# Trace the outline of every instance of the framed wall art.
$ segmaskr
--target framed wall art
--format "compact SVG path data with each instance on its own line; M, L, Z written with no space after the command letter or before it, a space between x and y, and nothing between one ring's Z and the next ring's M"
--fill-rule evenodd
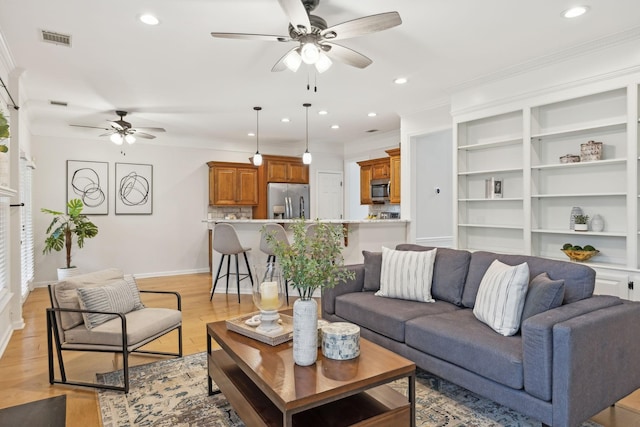
M88 215L108 215L108 163L106 162L67 160L67 186L66 199L67 201L78 198L83 202L84 206L82 213Z
M152 214L153 196L153 166L146 164L115 163L115 215L148 215Z

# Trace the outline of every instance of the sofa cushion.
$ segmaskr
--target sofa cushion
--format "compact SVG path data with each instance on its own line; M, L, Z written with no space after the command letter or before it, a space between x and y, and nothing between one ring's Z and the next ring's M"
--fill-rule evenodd
M75 309L80 310L80 306L76 290L78 287L97 286L116 280L124 278L123 272L115 268L111 268L68 278L55 284L53 293L54 303L58 308ZM83 318L81 313L71 312L60 312L60 319L61 327L66 330L74 327L83 323Z
M496 258L507 265L516 265L525 262L529 265L530 277L534 277L546 271L553 280L561 279L565 281L565 291L563 305L591 297L595 286L595 271L584 264L553 260L531 256L511 255L498 254L489 252L478 251L472 254L462 299L463 306L473 309L479 285L487 269Z
M137 310L127 313L125 316L127 320L127 333L128 345L135 345L148 338L161 333L181 323L182 315L180 311L166 308L146 308L141 310ZM73 344L101 344L111 346L122 346L121 329L121 318L117 317L97 326L90 330L82 326L78 326L72 329L65 331L65 342Z
M365 275L364 276L364 284L363 289L366 291L378 291L380 288L380 280L382 261L382 252L372 252L363 250Z
M443 300L459 306L462 304L462 297L471 257L471 253L467 251L445 248L438 248L435 260L431 290L432 296L437 300ZM401 244L396 246L396 250L409 250L413 251L430 250L435 248L412 244Z
M452 312L418 317L406 322L405 341L407 345L430 355L466 369L479 375L515 389L523 389L523 369L522 340L520 335L506 337L495 333L490 327L477 320L470 309L462 309Z
M382 247L382 261L380 281L380 290L375 293L378 296L425 302L433 302L434 300L430 294L433 271L433 267L437 250L425 251L398 251Z
M79 287L77 290L80 306L83 310L87 310L107 312L113 312L125 314L135 309L133 293L128 283L124 279L109 283L108 285L87 287ZM91 329L117 316L113 314L95 313L82 313L86 328Z
M529 281L529 270L526 262L516 266L509 266L495 259L486 272L480 284L473 312L477 319L488 325L497 332L505 336L514 335L520 328L521 317Z
M335 306L335 314L344 320L349 321L399 342L404 342L405 328L405 322L410 319L421 316L458 310L458 307L443 301L437 301L433 303L428 303L387 298L376 297L373 292L356 292L337 296Z
M564 280L551 280L546 272L535 276L529 285L521 318L521 323L530 317L543 312L561 306L564 295Z

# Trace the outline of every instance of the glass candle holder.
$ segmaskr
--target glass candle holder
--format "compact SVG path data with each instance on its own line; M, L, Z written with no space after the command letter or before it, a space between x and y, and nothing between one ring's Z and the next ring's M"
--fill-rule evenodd
M277 310L283 306L285 299L285 294L284 281L281 270L277 264L273 262L269 262L262 265L255 265L253 269L254 278L253 285L253 301L260 311L260 324L256 329L257 332L268 335L275 336L285 331L279 323L280 316Z

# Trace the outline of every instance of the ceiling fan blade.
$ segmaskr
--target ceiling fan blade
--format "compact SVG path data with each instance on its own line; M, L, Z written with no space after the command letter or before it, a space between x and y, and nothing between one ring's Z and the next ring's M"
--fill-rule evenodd
M288 18L291 25L300 32L311 33L311 25L307 11L301 0L277 0Z
M155 139L156 137L156 136L143 132L136 132L133 134L137 137L139 137L147 139Z
M291 41L291 37L286 36L268 35L260 34L236 33L211 32L211 36L217 38L235 39L250 40L271 41L284 42Z
M363 35L388 29L401 24L402 22L399 12L390 12L373 15L368 16L337 24L324 30L320 33L321 37L329 41L344 39Z
M344 46L332 43L323 43L322 46L329 46L331 49L324 51L330 58L358 68L365 68L370 65L373 61L364 55Z
M293 51L300 48L298 47L294 47L294 48L286 52L276 63L271 70L273 72L278 72L283 71L287 69L287 67L285 64L285 60L288 55Z
M100 129L108 131L111 129L104 127L92 126L82 125L70 124L70 126L76 127L89 128L96 129Z
M163 128L157 127L137 127L134 129L130 129L133 130L135 132L143 131L156 132L165 132L167 131Z
M117 131L113 130L111 131L103 134L97 135L100 137L110 136L111 135L117 133Z

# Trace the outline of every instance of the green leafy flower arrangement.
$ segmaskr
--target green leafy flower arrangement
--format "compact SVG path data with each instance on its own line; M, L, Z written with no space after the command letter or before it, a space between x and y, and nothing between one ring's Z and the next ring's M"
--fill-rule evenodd
M289 245L276 239L273 234L267 234L266 239L273 249L284 276L298 292L302 300L310 299L316 289L334 288L339 282L344 282L355 277L354 273L343 268L342 244L344 237L343 225L324 223L317 221L313 223L316 228L308 234L304 218L292 223L293 240Z

